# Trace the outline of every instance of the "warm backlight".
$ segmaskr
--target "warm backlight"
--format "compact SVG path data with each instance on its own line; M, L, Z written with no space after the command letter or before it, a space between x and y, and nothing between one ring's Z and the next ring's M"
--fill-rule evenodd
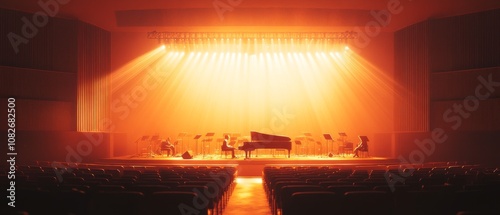
M175 49L162 46L140 57L112 74L112 89L111 114L117 130L130 133L134 137L157 133L163 136L175 136L182 131L192 135L213 132L222 137L222 133L238 133L245 137L252 131L291 136L293 138L307 132L320 137L322 133L350 132L356 136L360 133L389 130L391 122L379 123L390 118L391 113L388 107L392 105L392 82L379 70L364 60L348 47L343 47L327 51L303 48L300 51L287 45L276 48L252 49L247 47L230 49L222 47L207 47L195 50Z

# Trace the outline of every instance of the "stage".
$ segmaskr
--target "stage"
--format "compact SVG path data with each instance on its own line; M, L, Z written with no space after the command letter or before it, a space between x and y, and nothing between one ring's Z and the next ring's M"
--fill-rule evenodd
M152 168L171 165L192 166L236 166L238 170L238 176L261 176L263 167L268 165L291 166L323 166L336 167L348 166L351 168L368 168L372 169L376 168L385 169L391 165L399 165L398 160L394 158L372 157L353 158L352 155L346 156L342 156L336 155L331 157L327 156L299 156L293 155L289 158L285 155L276 156L268 155L260 155L245 159L244 156L233 159L228 154L227 158L223 155L207 156L197 155L190 159L184 159L179 155L171 157L161 156L157 156L142 157L135 155L126 156L102 159L97 162L104 165L141 166L150 167Z

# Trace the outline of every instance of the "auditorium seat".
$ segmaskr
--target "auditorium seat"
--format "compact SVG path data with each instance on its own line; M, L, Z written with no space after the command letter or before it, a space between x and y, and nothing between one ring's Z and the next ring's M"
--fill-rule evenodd
M97 185L93 187L91 187L92 191L93 192L110 191L125 191L125 187L121 185L109 184L105 184L107 185Z
M393 214L393 208L394 204L392 199L390 195L386 192L380 191L350 191L345 193L345 203L344 214L351 214L355 215L362 214Z
M410 191L406 192L402 192L394 194L395 202L395 210L396 214L420 215L421 214L438 215L449 214L452 209L452 197L449 193L438 191Z
M316 214L342 214L343 212L344 200L343 196L332 192L324 191L307 191L303 192L294 192L290 198L288 209L283 210L283 215L293 215Z
M215 188L213 187L209 187L205 185L180 185L171 189L173 190L171 191L188 192L194 192L198 195L200 202L199 201L200 205L201 203L205 204L206 201L206 209L210 211L212 213L216 213L219 211L220 207L219 203L221 203L220 200L221 200L219 194L220 190L213 189Z
M147 200L147 209L145 214L159 214L180 215L189 214L208 215L208 210L207 206L202 197L198 196L195 192L189 191L162 191L153 193Z
M343 186L348 185L352 185L354 184L350 182L340 181L331 181L328 179L323 180L325 181L319 182L319 185L326 188L330 186L334 186L339 185Z
M131 191L141 192L142 193L147 197L153 193L155 192L164 191L169 191L173 188L167 186L159 185L134 185L126 188L126 190Z
M98 215L121 214L126 214L135 215L144 214L144 210L145 201L143 193L139 192L131 191L102 191L91 194L91 198L89 208L89 214Z
M334 192L338 194L345 194L346 192L357 191L368 191L373 189L369 187L361 185L331 185L333 186L328 186L327 189L329 191Z
M288 214L290 207L290 199L293 194L294 193L298 192L313 191L324 191L326 190L322 187L318 185L286 185L288 186L283 186L281 189L277 190L276 199L276 203L275 214L279 214L277 212L281 210L282 214Z
M276 211L278 206L278 202L282 201L280 200L281 196L280 190L281 192L282 187L292 185L308 185L306 182L302 181L294 180L289 180L288 179L284 180L276 181L273 186L269 188L268 199L272 211Z
M51 212L50 214L59 214L63 215L74 214L79 215L88 214L89 198L86 192L78 189L73 189L69 190L64 190L60 191L53 196L55 197L52 201L56 203L56 210Z
M493 190L485 189L483 190L466 190L458 191L454 193L453 204L454 208L453 209L458 212L461 211L472 211L483 212L483 213L487 212L491 214L500 214L500 192Z

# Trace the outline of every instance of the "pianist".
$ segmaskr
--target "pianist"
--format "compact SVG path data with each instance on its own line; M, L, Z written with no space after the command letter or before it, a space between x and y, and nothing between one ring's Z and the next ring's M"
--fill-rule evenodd
M224 140L221 147L222 151L231 151L232 153L232 158L238 158L235 155L235 148L229 145L230 137L229 135L225 135Z

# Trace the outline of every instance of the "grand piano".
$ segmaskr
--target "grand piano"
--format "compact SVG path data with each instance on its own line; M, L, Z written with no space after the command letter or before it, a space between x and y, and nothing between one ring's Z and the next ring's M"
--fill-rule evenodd
M289 137L283 136L266 134L253 131L251 131L251 142L243 142L243 145L238 147L239 150L245 150L245 158L251 158L251 152L257 149L284 149L288 150L288 158L290 158L291 143L291 139Z

